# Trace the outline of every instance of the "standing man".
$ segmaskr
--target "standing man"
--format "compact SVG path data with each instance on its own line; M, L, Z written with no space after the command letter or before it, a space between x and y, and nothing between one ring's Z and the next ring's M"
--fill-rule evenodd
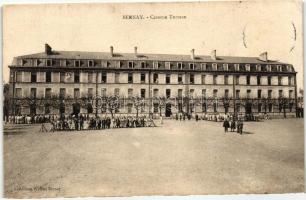
M229 129L230 125L227 119L228 118L226 118L223 123L223 125L225 133L228 132L228 127Z

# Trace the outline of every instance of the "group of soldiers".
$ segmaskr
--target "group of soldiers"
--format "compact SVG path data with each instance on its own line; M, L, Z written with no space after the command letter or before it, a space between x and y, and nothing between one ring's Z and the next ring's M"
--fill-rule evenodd
M225 118L224 123L223 121L224 132L227 133L229 128L230 128L231 132L235 132L236 129L237 133L242 134L243 132L243 126L244 124L242 119L240 118L239 117L237 121L233 118L232 117L229 121L228 118Z
M142 116L138 117L132 116L128 116L116 117L112 118L108 116L102 117L96 116L98 117L90 117L81 115L79 116L70 116L62 118L57 118L50 121L51 125L50 131L54 132L55 131L68 131L77 130L75 131L84 130L97 130L115 128L132 128L141 127L156 126L153 119ZM49 132L45 126L43 122L40 131L43 132Z

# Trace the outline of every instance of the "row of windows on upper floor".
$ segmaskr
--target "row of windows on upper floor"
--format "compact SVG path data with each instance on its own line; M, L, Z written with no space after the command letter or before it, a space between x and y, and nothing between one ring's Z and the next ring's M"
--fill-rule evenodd
M243 64L213 63L199 63L195 62L191 63L181 62L173 62L155 61L151 62L139 61L112 61L90 60L70 60L48 59L20 59L19 64L22 66L45 66L50 67L54 66L71 67L93 67L116 68L138 68L143 69L147 68L160 69L164 69L191 70L216 71L251 71L274 72L293 72L294 68L290 65L270 64Z
M262 94L262 90L258 88L257 93L257 98L261 98L265 97L269 98L273 98L272 93L273 95L273 90L267 90L267 96L263 96ZM53 94L52 93L52 88L45 88L45 93L44 97L47 98L51 98ZM66 96L66 88L60 88L59 93L59 97L61 98L65 98ZM22 88L16 88L15 90L16 96L14 97L18 98L22 98ZM30 91L30 97L35 98L37 97L37 88L31 88ZM73 98L79 98L81 97L79 88L74 88ZM94 88L88 88L87 91L87 97L92 98L94 95ZM142 88L139 93L141 98L146 98L146 89ZM171 93L172 89L165 89L165 97L169 98L172 97ZM212 97L217 98L220 94L219 95L220 90L216 89L213 89ZM159 89L153 89L153 97L160 97L160 95L164 95L159 93ZM134 95L134 89L130 88L126 91L128 92L128 96L126 97L133 97ZM228 98L230 97L230 93L229 89L225 89L223 95L223 97ZM250 95L253 95L251 94L252 90L248 89L247 88L245 97L248 98L255 97ZM235 98L239 99L240 97L241 99L240 91L242 90L239 89L235 90ZM290 99L294 98L294 91L292 90L288 90L288 96ZM116 96L120 96L120 88L115 88L113 94ZM188 95L191 97L195 97L195 89L190 89ZM102 87L101 92L101 96L107 96L107 89ZM178 89L177 92L177 96L179 97L183 97L183 89ZM206 89L202 89L201 93L202 91L201 97L208 97ZM278 98L284 97L284 93L283 90L278 90Z
M70 73L60 72L60 82L64 83L73 78L74 83L80 83L80 73L74 72L72 76ZM229 75L213 75L212 84L233 84L229 82ZM182 84L188 82L188 84L195 84L195 78L194 74L189 74L189 80L184 80L182 74L178 74L177 79L177 83ZM93 73L88 73L87 82L90 83L96 83L96 78ZM49 71L45 73L45 82L50 83L52 82L52 72ZM160 77L158 73L153 73L153 83L158 85ZM37 80L37 72L31 72L31 82L36 84ZM134 83L134 73L128 73L127 83ZM166 84L172 84L171 78L171 74L166 74L164 82ZM295 78L292 76L288 76L288 85L290 86L295 84ZM22 82L22 72L16 72L16 82ZM101 83L107 83L107 73L101 73ZM140 83L146 83L146 73L140 73ZM252 76L252 77L256 77L256 85L262 85L262 76L258 75L259 76ZM277 85L284 85L283 80L284 76L277 76ZM120 83L120 73L115 73L114 83ZM239 75L236 75L233 82L237 85L241 84ZM201 84L207 84L207 80L206 75L201 75ZM250 75L246 75L246 85L251 85L251 77ZM267 76L267 85L272 85L272 76ZM220 77L223 76L223 83L218 82L218 77Z

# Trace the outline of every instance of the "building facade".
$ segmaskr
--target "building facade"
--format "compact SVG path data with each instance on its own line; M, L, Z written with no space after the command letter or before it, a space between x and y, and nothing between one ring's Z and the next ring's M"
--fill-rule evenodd
M266 52L257 57L238 57L218 56L214 50L210 56L197 56L192 49L189 55L143 54L137 52L136 46L133 53L115 53L112 46L109 52L90 52L54 51L49 45L45 43L45 52L15 57L10 68L10 84L13 89L12 99L14 106L13 114L37 115L42 114L54 115L65 114L91 113L99 115L107 113L118 114L149 114L154 113L169 117L176 113L218 113L251 114L268 113L272 116L295 116L297 102L296 73L292 65L275 61L268 60Z

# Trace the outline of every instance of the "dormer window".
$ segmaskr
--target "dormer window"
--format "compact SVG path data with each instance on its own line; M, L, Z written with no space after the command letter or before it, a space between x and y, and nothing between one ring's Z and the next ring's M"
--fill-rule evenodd
M207 67L206 63L202 63L201 66L201 70L206 70Z
M27 62L27 60L23 59L21 61L21 65L24 66Z
M250 71L250 64L247 64L245 65L246 71Z
M281 65L277 65L277 71L281 72L282 70L282 66Z
M158 67L159 63L157 62L153 62L153 67L154 69L158 69ZM167 67L167 62L166 65Z
M128 64L128 68L134 68L134 62L133 61L129 61Z
M88 67L93 67L94 65L94 61L93 60L89 60L88 63Z
M259 65L256 65L256 71L261 71L261 65L257 64Z
M228 71L228 64L226 63L223 64L223 69L226 71Z
M271 71L271 65L266 65L267 67L267 71Z
M178 63L177 64L178 69L183 69L183 64L180 62Z
M139 63L141 64L141 68L146 68L146 63L144 62Z
M293 70L292 66L288 65L287 66L287 71L292 72Z
M239 71L239 64L234 64L235 71Z
M217 70L217 65L218 64L214 63L212 65L213 70Z
M52 66L52 60L51 59L47 59L46 62L46 66L48 67Z
M122 64L122 62L121 61L117 61L116 67L119 68L121 68Z
M171 66L170 62L165 62L165 67L166 69L170 69Z
M189 68L190 70L194 70L194 63L190 63L189 66Z
M60 60L60 65L63 66L67 66L67 61L65 60Z
M80 67L81 64L80 60L75 60L74 65L75 63L75 67Z

